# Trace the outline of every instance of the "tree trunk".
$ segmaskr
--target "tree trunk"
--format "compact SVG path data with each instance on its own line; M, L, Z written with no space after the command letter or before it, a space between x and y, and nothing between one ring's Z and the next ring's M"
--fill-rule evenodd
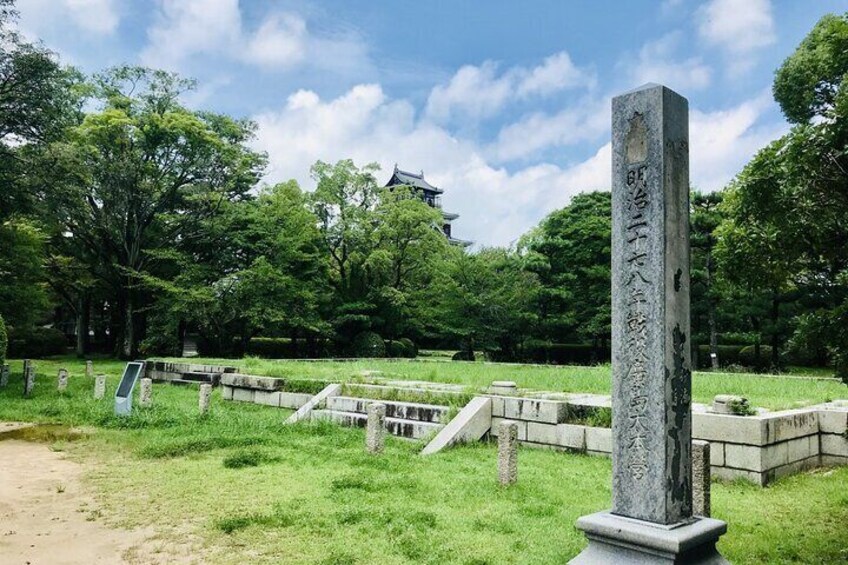
M78 302L76 326L76 355L80 357L84 356L87 350L90 324L90 300L86 297L81 297Z
M134 312L134 308L133 299L130 292L127 297L125 310L124 329L122 352L122 358L128 360L132 359L136 351L135 335Z
M709 329L710 354L711 366L713 370L718 370L720 365L718 354L716 310L716 303L712 296L712 276L713 264L711 252L708 251L706 264L707 280L708 325Z
M771 349L771 363L773 371L780 371L780 356L779 354L780 340L778 324L779 316L780 298L779 294L775 292L772 297L771 312L772 331L770 337Z

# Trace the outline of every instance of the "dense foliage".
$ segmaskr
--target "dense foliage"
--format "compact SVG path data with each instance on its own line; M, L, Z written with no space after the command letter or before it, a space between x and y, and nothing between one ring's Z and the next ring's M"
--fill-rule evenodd
M609 358L611 200L608 190L582 193L544 219L513 248L463 249L451 245L441 231L443 216L410 187L383 188L377 164L316 162L311 170L314 186L302 187L295 181L264 185L266 156L251 149L255 123L188 107L182 102L195 83L169 72L123 65L86 78L39 44L26 41L15 32L12 0L0 2L0 277L0 315L9 326L10 354L48 354L74 344L78 355L99 349L123 356L180 354L187 337L205 354L310 357L334 355L415 356L418 347L459 349L457 357L565 363L602 362ZM693 358L715 367L742 364L768 370L794 363L831 366L848 380L848 89L848 16L825 16L777 71L773 93L793 129L760 151L724 192L691 195Z

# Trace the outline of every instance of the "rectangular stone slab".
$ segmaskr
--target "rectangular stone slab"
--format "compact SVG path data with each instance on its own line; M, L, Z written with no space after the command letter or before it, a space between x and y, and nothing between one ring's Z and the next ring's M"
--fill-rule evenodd
M688 104L685 98L660 85L647 85L612 99L612 232L613 514L661 524L674 524L691 517L691 389L689 283L689 205Z

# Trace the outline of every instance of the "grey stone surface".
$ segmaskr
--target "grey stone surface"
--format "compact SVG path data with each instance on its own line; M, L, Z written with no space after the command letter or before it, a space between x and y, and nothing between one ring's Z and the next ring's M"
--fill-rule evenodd
M206 415L209 411L211 398L212 388L212 384L205 383L201 384L199 392L199 411L201 415Z
M328 385L321 391L302 406L295 412L289 416L285 423L290 424L309 419L313 410L330 397L340 395L342 388L342 384L334 383Z
M518 426L518 437L519 441L527 441L527 429L528 421L514 420ZM498 418L492 417L491 428L490 434L495 437L497 437L499 433L499 429L500 423L504 421L504 418Z
M500 422L498 428L498 478L500 485L505 486L511 485L517 482L518 472L518 426L517 422L506 420Z
M285 380L279 378L230 373L221 375L220 382L223 385L239 388L246 388L259 390L272 391L281 390L285 384Z
M747 399L741 396L722 394L714 396L713 405L713 411L719 414L742 415L746 414L749 407Z
M506 397L502 399L504 403L503 417L508 419L530 421L554 424L561 423L565 421L567 410L567 403L563 401L547 400L517 397Z
M577 528L585 532L590 545L569 563L577 565L646 565L655 564L724 565L729 563L716 551L715 544L726 531L727 527L724 522L710 518L701 518L678 525L668 526L622 517L606 511L578 518Z
M152 379L148 378L142 378L140 381L140 399L139 403L141 407L148 407L152 406Z
M648 85L612 99L612 298L613 432L613 513L661 524L674 524L691 516L691 388L689 282L689 200L688 105L686 99L661 85Z
M95 378L94 397L96 399L100 399L104 398L106 389L106 375L97 375L96 380Z
M68 379L69 375L67 370L65 368L61 368L58 372L57 381L57 390L60 392L66 391L68 384Z
M85 373L86 378L90 378L94 376L93 362L91 360L87 360L86 362Z
M697 516L710 517L711 513L710 498L711 474L711 457L710 453L711 449L710 443L705 441L695 440L692 443L693 501L693 514Z
M386 416L393 418L440 423L446 418L449 410L448 406L398 401L381 401L386 407ZM370 399L344 396L336 396L327 399L327 409L337 411L366 413L368 406L374 401Z
M8 384L10 373L10 367L8 364L4 364L0 369L0 388L5 388Z
M239 402L254 402L257 391L255 389L247 388L232 388L232 400Z
M491 394L498 394L509 395L517 393L517 384L512 381L493 381L488 389Z
M280 392L280 401L279 406L283 408L298 409L308 402L312 397L314 395L303 393Z
M821 439L821 453L830 456L848 457L848 440L844 435L830 434L822 434Z
M420 454L429 455L440 451L445 448L458 443L469 442L478 440L491 430L492 424L492 412L495 399L484 397L474 397L424 448Z
M404 420L385 417L385 427L388 433L401 438L414 440L432 437L445 427L441 424L426 422ZM315 409L310 414L311 419L330 421L344 426L357 427L367 427L367 414L355 412L343 412L328 410L321 410Z
M381 403L370 403L367 408L366 443L366 452L373 454L379 454L383 452L385 443L385 429L386 405Z
M31 397L35 386L36 370L35 364L31 360L26 360L24 382L24 389L23 394L25 398Z
M613 430L608 428L590 427L586 427L585 432L586 436L586 450L588 451L608 454L613 452L614 447L613 434Z

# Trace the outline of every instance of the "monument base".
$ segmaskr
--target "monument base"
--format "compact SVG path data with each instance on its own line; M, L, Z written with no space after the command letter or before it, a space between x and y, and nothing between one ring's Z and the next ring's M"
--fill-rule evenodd
M576 526L585 533L589 541L589 546L569 563L577 565L589 564L594 565L616 564L622 565L677 564L720 565L729 563L716 550L715 545L720 536L726 532L726 523L716 519L696 517L689 522L667 526L620 516L607 512L600 512L579 518Z

